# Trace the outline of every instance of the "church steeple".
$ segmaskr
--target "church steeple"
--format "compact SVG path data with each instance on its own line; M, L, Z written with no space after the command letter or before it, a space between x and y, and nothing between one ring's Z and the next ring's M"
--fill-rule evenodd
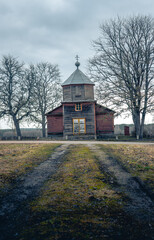
M95 85L84 73L80 70L79 69L80 64L78 60L79 58L77 54L76 57L77 61L76 61L75 65L77 68L70 76L67 80L63 82L62 86L71 85L78 84L82 84Z
M68 102L73 102L90 101L94 101L94 90L93 88L95 84L81 71L79 69L80 64L78 60L79 58L77 54L76 57L76 61L75 65L77 68L70 76L66 81L64 81L62 85L63 89L63 101Z

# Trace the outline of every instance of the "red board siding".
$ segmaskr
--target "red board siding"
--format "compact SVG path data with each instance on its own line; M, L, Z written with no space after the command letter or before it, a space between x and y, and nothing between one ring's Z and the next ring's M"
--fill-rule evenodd
M62 106L54 110L53 111L54 114L58 113L62 113L63 109L62 110Z
M52 134L62 133L63 131L63 116L47 116L47 123L48 133L54 133Z
M98 114L100 115L96 115L96 129L97 133L113 133L114 131L114 119L113 114Z
M97 135L102 134L114 133L114 112L109 111L103 107L99 105L92 103L82 103L82 111L75 111L75 103L64 103L64 104L57 108L47 114L47 121L48 133L49 135L60 134L73 134L73 130L72 119L75 118L85 118L86 120L86 134L96 134L97 132ZM63 105L64 107L64 117L63 114ZM95 110L95 105L96 107L96 113Z
M53 115L57 115L55 114L59 115L63 113L63 109L62 105L58 107L51 111L46 114L48 116Z

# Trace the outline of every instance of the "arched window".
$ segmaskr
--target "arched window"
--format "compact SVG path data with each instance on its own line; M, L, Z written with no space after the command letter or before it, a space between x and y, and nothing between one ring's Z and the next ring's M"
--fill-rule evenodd
M82 111L82 104L81 103L77 103L76 105L75 103L75 111Z

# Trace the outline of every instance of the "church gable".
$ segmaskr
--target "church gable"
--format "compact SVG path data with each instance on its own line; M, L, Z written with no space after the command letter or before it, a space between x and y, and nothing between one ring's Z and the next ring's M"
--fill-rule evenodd
M59 133L62 137L63 133L63 107L62 105L58 107L51 111L46 114L47 118L47 129L49 137L51 135L59 135Z
M115 112L110 109L107 108L101 105L97 104L96 105L95 109L96 113L96 132L98 136L101 135L105 134L109 134L114 133L114 114Z
M116 113L114 111L99 104L96 104L95 110L96 112L96 114L104 114L108 113L112 114Z
M63 115L63 108L61 104L60 106L47 113L46 116L57 115Z

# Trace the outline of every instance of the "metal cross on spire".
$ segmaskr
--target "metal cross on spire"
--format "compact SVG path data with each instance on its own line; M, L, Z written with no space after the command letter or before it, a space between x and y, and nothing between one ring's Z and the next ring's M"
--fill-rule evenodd
M76 57L75 57L77 61L76 61L75 65L77 68L77 70L80 65L79 61L78 63L79 56L77 54Z
M75 57L77 61L79 60L79 56L77 54L76 57Z

